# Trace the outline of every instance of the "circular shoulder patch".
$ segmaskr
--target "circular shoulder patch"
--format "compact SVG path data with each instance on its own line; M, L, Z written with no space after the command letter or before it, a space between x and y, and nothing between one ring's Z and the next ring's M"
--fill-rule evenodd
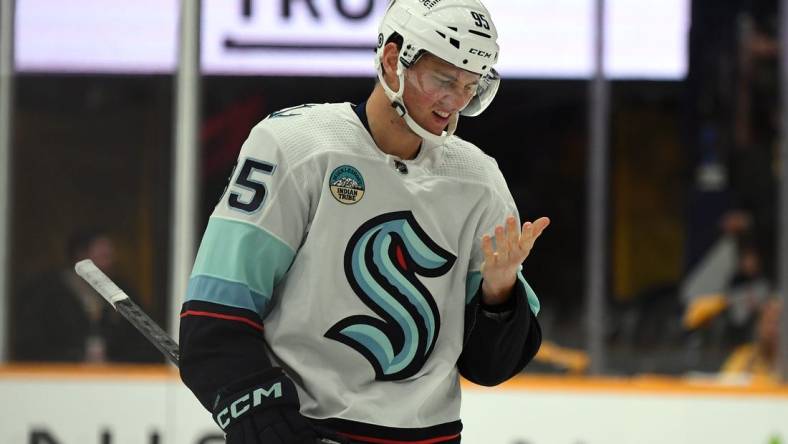
M361 200L364 194L365 186L363 177L357 169L349 165L343 165L334 169L330 177L329 184L331 192L335 199L343 204L354 204Z

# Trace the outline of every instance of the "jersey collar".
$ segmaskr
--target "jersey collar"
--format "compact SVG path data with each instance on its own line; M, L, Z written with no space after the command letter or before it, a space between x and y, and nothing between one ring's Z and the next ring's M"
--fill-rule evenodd
M406 164L419 166L425 168L429 168L437 165L440 160L442 152L441 145L428 140L423 139L417 156L411 160L403 160ZM374 140L370 128L366 111L366 100L352 106L353 110L364 127L372 140ZM386 157L394 157L388 155Z

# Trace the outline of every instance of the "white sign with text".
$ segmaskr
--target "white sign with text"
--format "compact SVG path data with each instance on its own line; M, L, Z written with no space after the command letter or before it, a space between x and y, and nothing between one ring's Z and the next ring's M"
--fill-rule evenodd
M377 38L377 25L389 0L202 0L202 69L205 74L289 76L373 76L373 53ZM22 72L153 73L173 73L177 58L178 0L137 0L133 1L83 0L56 2L48 0L18 0L16 22L16 68ZM592 73L594 0L484 0L499 29L501 49L499 71L505 76L515 78L586 78ZM606 71L614 78L639 79L681 79L686 75L689 0L607 0Z

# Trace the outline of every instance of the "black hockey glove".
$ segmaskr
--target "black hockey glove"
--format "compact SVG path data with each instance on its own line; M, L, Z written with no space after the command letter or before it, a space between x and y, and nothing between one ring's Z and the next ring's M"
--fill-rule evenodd
M294 383L278 368L272 368L225 387L219 392L214 408L213 418L226 434L226 444L314 444L318 442L318 434L307 419L300 414L298 397Z

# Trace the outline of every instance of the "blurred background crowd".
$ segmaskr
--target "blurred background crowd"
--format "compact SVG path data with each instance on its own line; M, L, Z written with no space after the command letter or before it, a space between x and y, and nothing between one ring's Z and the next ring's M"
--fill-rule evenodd
M773 378L776 374L776 350L782 306L777 293L777 202L780 107L777 0L694 0L688 3L690 21L686 36L687 70L680 80L623 79L610 82L608 254L604 334L607 351L606 373L614 375L653 373L676 375L720 373L733 378ZM172 177L175 87L173 74L63 73L22 72L16 73L12 142L8 321L5 325L10 362L162 362L161 355L72 273L74 261L89 257L112 275L155 320L168 327L172 208ZM496 100L481 118L460 120L458 134L497 158L524 219L547 214L554 222L529 259L524 273L541 298L544 347L527 372L587 373L585 267L588 140L588 78L504 78ZM216 75L204 75L201 85L198 234L223 190L241 145L252 126L274 110L309 102L363 101L373 86L373 77Z

